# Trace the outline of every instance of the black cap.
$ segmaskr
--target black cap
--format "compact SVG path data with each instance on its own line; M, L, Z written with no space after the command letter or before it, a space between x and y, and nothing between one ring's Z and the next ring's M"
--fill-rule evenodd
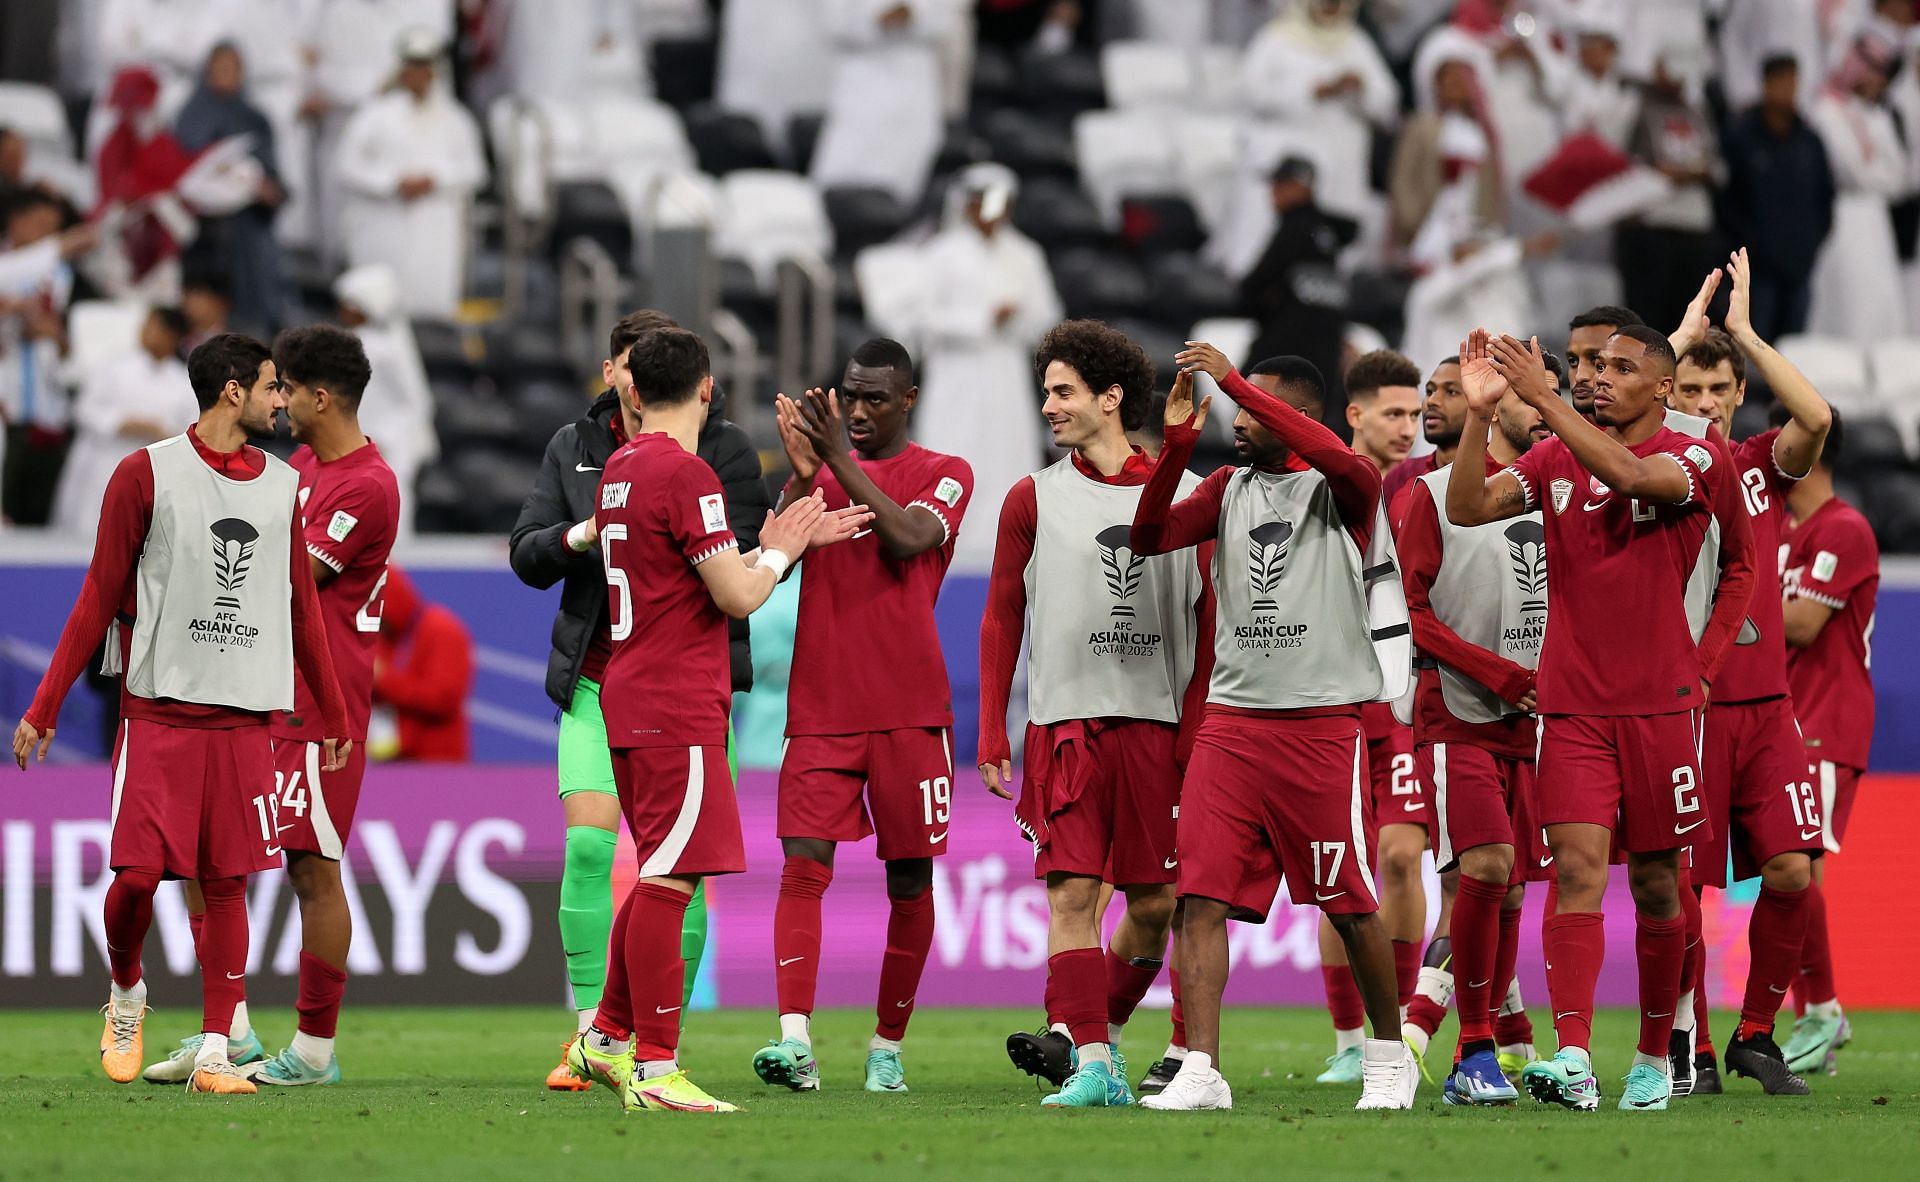
M1289 155L1282 159L1274 168L1269 177L1270 184L1285 181L1296 181L1310 187L1315 184L1317 168L1312 161L1301 155Z

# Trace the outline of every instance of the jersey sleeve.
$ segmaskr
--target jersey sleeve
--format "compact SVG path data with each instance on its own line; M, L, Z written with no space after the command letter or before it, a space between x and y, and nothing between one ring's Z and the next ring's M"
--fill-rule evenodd
M1729 479L1729 470L1734 466L1731 451L1723 447L1717 448L1709 441L1683 437L1670 440L1656 453L1671 457L1687 477L1690 488L1685 499L1674 503L1678 507L1713 509L1717 504L1720 488Z
M1554 446L1563 446L1554 438L1537 444L1518 457L1504 471L1516 477L1523 491L1525 511L1542 509L1551 477L1549 463Z
M1763 472L1767 487L1776 496L1783 497L1801 479L1782 470L1776 458L1776 447L1782 429L1774 428L1741 441L1734 449L1735 457L1741 469L1756 469Z
M703 463L684 464L665 485L667 502L664 507L668 534L690 565L697 565L720 553L737 548L738 542L729 524L725 496L718 479Z
M943 525L943 544L951 543L959 531L962 520L971 500L974 482L972 469L966 461L956 456L949 456L932 466L923 484L909 499L903 507L924 509L932 513Z
M1839 528L1824 530L1810 540L1800 577L1792 590L1792 597L1809 599L1838 611L1846 607L1852 594L1865 582L1878 573L1879 559L1877 544L1869 528L1856 521L1844 521Z
M304 510L304 540L306 551L338 574L347 569L379 537L391 537L397 510L392 493L369 476L339 482L310 498Z
M982 615L979 650L979 724L977 764L1002 764L1011 758L1006 718L1026 617L1025 570L1031 559L1037 528L1037 493L1031 476L1022 478L1008 493L1002 507L985 608Z

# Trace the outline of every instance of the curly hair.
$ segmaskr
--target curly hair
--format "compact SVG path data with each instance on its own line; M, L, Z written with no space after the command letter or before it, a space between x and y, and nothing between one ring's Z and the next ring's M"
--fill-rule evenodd
M1067 320L1048 331L1035 352L1034 365L1036 383L1044 386L1048 364L1057 360L1071 367L1096 395L1116 386L1121 392L1119 415L1123 427L1129 431L1143 428L1149 416L1156 374L1154 364L1144 350L1127 335L1099 320Z

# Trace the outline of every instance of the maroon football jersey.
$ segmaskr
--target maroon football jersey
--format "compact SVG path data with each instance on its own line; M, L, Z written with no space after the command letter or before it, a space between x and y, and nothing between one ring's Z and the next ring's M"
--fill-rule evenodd
M738 546L729 525L722 486L711 468L664 433L641 434L607 460L596 518L608 583L610 633L613 646L600 697L610 748L725 745L730 702L730 671L727 618L714 601L696 566Z
M1565 443L1555 437L1534 446L1508 469L1520 479L1528 508L1542 510L1552 605L1537 672L1536 697L1540 714L1647 715L1686 711L1702 706L1700 663L1683 601L1687 582L1701 555L1713 505L1728 465L1717 459L1706 443L1664 427L1631 450L1636 456L1670 455L1690 481L1689 498L1679 505L1645 503L1613 492L1585 470Z
M1747 702L1783 696L1788 691L1778 560L1786 511L1786 494L1794 481L1779 470L1774 458L1774 444L1780 433L1777 428L1750 438L1732 447L1737 479L1727 499L1743 505L1753 531L1755 586L1746 617L1754 628L1742 628L1727 656L1719 676L1712 685L1713 702Z
M1835 610L1811 645L1789 651L1788 672L1796 715L1812 757L1861 770L1868 766L1875 706L1871 675L1871 646L1879 572L1879 551L1869 523L1855 508L1836 497L1825 502L1803 522L1788 525L1783 577L1785 597L1810 599Z
M969 464L959 458L911 445L898 456L859 465L880 490L902 507L921 507L939 518L946 532L942 545L902 561L888 555L878 535L870 529L847 541L807 553L803 571L790 678L787 735L841 734L910 728L944 728L952 725L950 687L933 611L972 490L973 478ZM846 508L852 500L824 467L815 480L829 509Z
M335 573L318 587L328 643L347 713L349 739L365 741L371 707L374 659L380 627L387 568L400 514L397 480L372 441L333 461L321 462L308 447L301 446L289 460L299 476L298 494L306 551ZM270 731L275 738L318 742L326 736L313 694L296 671L294 710L275 716Z

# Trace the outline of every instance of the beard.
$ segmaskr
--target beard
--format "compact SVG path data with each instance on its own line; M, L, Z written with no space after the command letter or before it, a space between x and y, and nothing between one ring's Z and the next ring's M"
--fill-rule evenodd
M277 412L269 411L263 420L256 420L243 417L238 424L250 440L261 442L273 439L277 433Z
M1503 420L1499 424L1499 430L1509 444L1517 454L1526 454L1534 443L1534 439L1531 429L1517 430Z

